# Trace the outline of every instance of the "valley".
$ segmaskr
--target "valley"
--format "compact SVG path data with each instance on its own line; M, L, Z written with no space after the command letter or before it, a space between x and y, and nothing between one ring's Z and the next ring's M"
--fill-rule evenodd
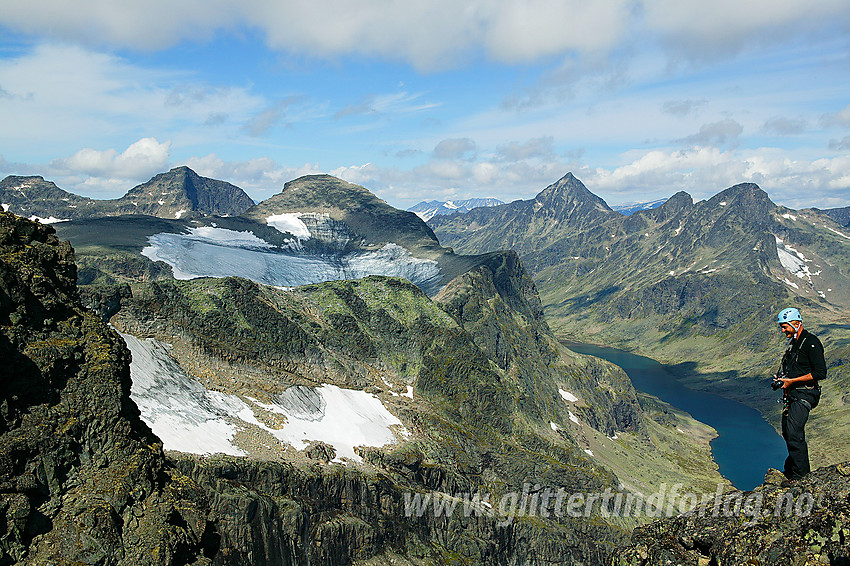
M550 493L612 494L644 500L669 488L702 496L733 490L713 460L710 444L718 432L655 396L638 391L619 366L565 348L564 339L621 347L665 362L685 384L740 400L775 420L767 383L756 376L778 353L772 316L785 301L799 301L828 346L832 374L811 426L814 467L848 459L840 414L850 387L845 365L850 333L842 321L848 306L846 230L821 213L778 208L754 185L734 187L701 204L681 192L657 206L620 214L568 175L533 199L434 217L427 224L414 214L393 208L364 188L325 174L291 180L276 196L232 214L196 206L191 214L160 208L161 215L97 213L42 225L0 212L3 230L4 347L17 365L15 387L25 391L31 375L49 376L49 397L9 396L4 402L2 473L27 529L3 527L0 555L14 561L53 557L53 541L77 536L66 518L100 500L110 519L99 519L114 534L98 543L129 560L143 539L180 563L469 564L603 563L652 514L615 515L596 498L581 516L519 511L500 503L545 500ZM89 479L134 457L150 477L170 477L167 482L122 483L104 500ZM404 509L411 495L456 502L475 492L491 499L473 513L409 515ZM110 410L117 448L98 460L100 416L84 409L96 394ZM190 169L177 168L140 187L181 187L201 183ZM39 446L33 413L52 423L59 444ZM206 202L227 203L235 193L220 182L205 180ZM68 195L44 191L39 214L57 214ZM110 355L81 354L74 344L107 343ZM136 520L145 506L156 506L165 519ZM50 462L61 474L30 473L40 462ZM89 392L85 376L97 374L104 385ZM39 186L36 178L3 182Z

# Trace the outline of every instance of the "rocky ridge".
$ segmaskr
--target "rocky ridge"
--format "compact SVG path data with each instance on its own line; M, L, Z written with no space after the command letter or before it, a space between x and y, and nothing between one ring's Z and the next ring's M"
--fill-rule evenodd
M0 390L0 564L209 564L209 558L218 551L214 526L209 521L208 500L198 486L168 463L157 440L143 423L130 397L129 353L120 338L94 314L82 308L77 297L73 253L67 242L60 242L49 228L0 212L0 347L4 361Z
M18 215L47 223L125 215L148 215L163 218L176 219L210 215L238 215L255 204L242 189L229 183L200 176L187 167L181 166L157 175L147 182L132 188L121 199L99 200L79 196L60 189L53 183L38 176L8 176L0 182L0 199L4 210Z
M709 500L678 517L660 521L638 528L634 531L630 545L616 551L609 562L613 566L711 565L740 564L788 565L822 564L843 565L850 563L850 461L816 470L801 480L789 484L778 470L769 471L765 483L751 492L730 492Z

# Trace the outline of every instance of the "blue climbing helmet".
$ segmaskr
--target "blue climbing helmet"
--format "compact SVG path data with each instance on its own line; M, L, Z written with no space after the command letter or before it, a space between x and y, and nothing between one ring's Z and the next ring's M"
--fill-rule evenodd
M778 314L777 321L778 324L787 323L791 321L798 321L802 322L802 318L800 313L798 309L794 308L785 308Z

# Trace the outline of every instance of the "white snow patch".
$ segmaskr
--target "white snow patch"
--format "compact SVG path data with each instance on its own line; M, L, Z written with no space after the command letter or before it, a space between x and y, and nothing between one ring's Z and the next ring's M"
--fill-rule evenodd
M613 436L607 437L608 439L614 441L612 440L617 440L619 437L617 433L616 432Z
M131 396L139 407L142 418L161 439L166 449L199 454L223 453L238 456L247 455L231 442L241 422L256 426L268 432L284 443L303 450L311 441L323 441L334 446L338 459L345 458L362 461L353 449L357 446L383 446L397 441L393 426L399 435L410 436L401 421L387 410L378 398L363 391L346 389L326 384L314 389L303 387L290 388L269 405L249 398L257 406L287 418L281 428L272 428L258 419L250 405L235 395L208 390L199 382L188 376L168 354L168 345L153 339L143 340L127 334L121 334L133 356L130 368L132 381Z
M397 442L392 427L400 427L400 434L409 435L400 420L387 410L378 398L361 390L343 389L333 385L326 384L314 389L303 387L291 388L281 396L277 403L265 404L252 399L258 406L275 413L285 415L288 421L279 429L272 429L262 424L258 425L282 441L300 450L306 448L310 441L323 441L333 446L337 454L337 459L348 458L359 462L363 460L354 452L356 446L371 446L378 447ZM239 417L246 421L254 416L246 413Z
M570 411L568 411L569 419L576 424L580 424L580 422L578 418Z
M2 206L4 212L8 212L9 209L11 205L3 203Z
M405 393L401 394L401 396L407 397L411 399L413 399L413 390L414 390L413 386L408 385Z
M550 426L553 431L557 432L559 429L558 425L555 423L550 421Z
M791 214L790 214L787 213L782 215L783 218L791 220L796 222L797 221L797 217Z
M175 217L176 219L180 219L187 211L186 209L181 209L175 213Z
M565 401L570 402L574 402L578 401L578 397L575 396L575 395L568 391L559 388L558 391L560 395Z
M161 206L165 205L164 200L160 199L159 201L158 199L158 204Z
M246 454L230 442L238 429L226 420L245 405L237 397L207 390L200 382L190 378L168 354L168 345L153 339L142 340L131 335L121 334L132 354L130 369L132 382L131 396L139 408L142 418L162 441L165 449L200 454L223 453L238 456Z
M726 206L727 204L727 202L725 201L719 203L720 206Z
M795 283L791 281L786 278L785 278L783 279L782 279L786 284L796 289L799 289L799 286Z
M585 449L584 452L590 456L593 457L594 455L593 451L589 449Z
M676 273L675 270L671 270L668 275L675 276Z
M281 232L290 234L302 239L309 239L311 235L305 223L300 219L301 213L283 213L285 214L273 215L266 217L266 223Z
M811 262L812 260L806 258L803 254L792 247L784 243L780 238L776 237L777 249L777 253L782 266L790 273L801 279L807 280L809 284L813 286L813 281L812 277L819 275L821 271L812 272L806 264ZM798 286L793 285L796 289Z
M42 218L35 215L33 215L28 219L32 221L37 221L43 224L50 224L69 221L71 219L60 219L53 216L46 218Z

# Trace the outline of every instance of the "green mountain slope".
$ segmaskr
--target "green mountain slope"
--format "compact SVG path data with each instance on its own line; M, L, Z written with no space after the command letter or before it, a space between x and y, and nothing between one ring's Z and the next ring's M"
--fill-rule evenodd
M471 212L463 216L433 218L429 223L442 242L465 253L511 247L518 251L537 283L550 325L558 336L634 349L676 367L692 386L711 389L753 405L777 423L778 415L773 395L764 380L772 372L783 349L775 328L775 313L791 303L800 306L809 326L824 338L836 379L825 384L827 397L841 405L845 390L847 326L844 322L850 307L850 233L818 211L795 211L776 205L754 184L736 185L698 204L681 192L659 207L626 217L606 212L570 174L534 199ZM825 422L829 409L813 412L813 450L824 464L847 459L846 450L837 450L835 441L844 433L842 421ZM550 205L553 190L564 192L559 201L582 200L566 207Z

